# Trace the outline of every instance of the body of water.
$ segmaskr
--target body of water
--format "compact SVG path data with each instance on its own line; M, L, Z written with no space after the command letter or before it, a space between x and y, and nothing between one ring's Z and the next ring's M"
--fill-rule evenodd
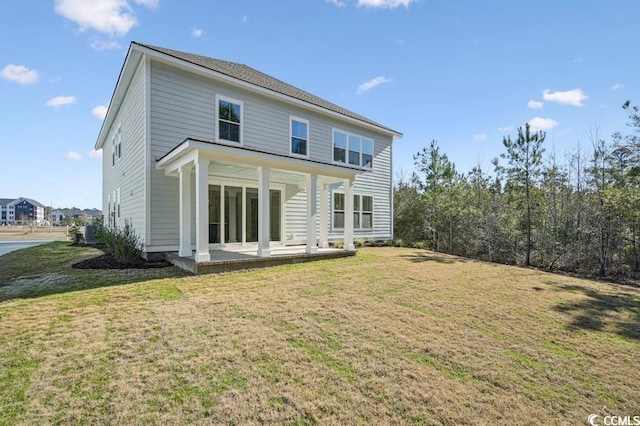
M42 244L50 242L51 241L0 241L0 256L13 251Z

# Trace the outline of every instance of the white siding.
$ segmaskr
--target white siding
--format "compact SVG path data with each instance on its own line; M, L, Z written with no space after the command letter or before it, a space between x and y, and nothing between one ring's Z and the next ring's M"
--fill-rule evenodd
M160 158L188 137L210 141L216 141L215 94L243 101L243 146L278 154L289 155L289 128L291 115L309 120L309 151L311 160L332 162L332 129L336 128L374 139L374 168L356 179L355 193L373 194L374 200L374 231L355 231L356 238L389 238L391 233L391 137L296 106L204 77L186 72L151 60L150 105L151 139L150 224L150 247L177 247L179 238L178 178L165 176L163 172L155 169L155 160ZM306 219L306 192L288 184L285 201L285 240L303 241L305 237ZM330 237L339 237L340 233L330 233Z
M121 206L120 217L116 219L118 226L124 226L126 218L145 243L145 134L146 130L145 117L145 63L142 59L138 64L125 97L107 134L107 138L103 148L103 210L105 223L108 223L108 197L119 189ZM114 167L112 165L112 138L118 130L121 126L121 158L117 159Z
M285 231L284 240L285 244L303 244L306 240L306 191L300 188L296 185L287 185L286 193L285 212L284 210L285 220Z

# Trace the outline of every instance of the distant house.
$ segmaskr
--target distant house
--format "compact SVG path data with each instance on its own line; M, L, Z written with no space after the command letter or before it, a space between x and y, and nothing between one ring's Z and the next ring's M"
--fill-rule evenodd
M55 225L60 225L65 216L64 212L61 210L53 210L49 215L49 220L50 224Z
M45 206L37 201L32 199L22 197L15 199L0 199L0 225L4 226L9 225L40 225L44 223L45 219Z
M133 42L129 49L95 147L103 150L103 208L106 226L123 226L127 220L141 237L146 253L175 251L198 262L210 260L210 250L215 248L254 247L260 257L270 257L270 247L302 244L310 254L334 241L343 241L345 250L354 250L354 238L380 240L392 238L392 141L402 136L399 132L274 78L245 65Z

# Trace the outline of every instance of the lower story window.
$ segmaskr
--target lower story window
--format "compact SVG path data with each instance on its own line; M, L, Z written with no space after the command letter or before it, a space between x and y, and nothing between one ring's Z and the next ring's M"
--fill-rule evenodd
M354 229L373 229L373 196L357 195L353 195L353 219ZM333 228L339 229L344 228L345 214L344 197L344 193L334 193L333 204Z

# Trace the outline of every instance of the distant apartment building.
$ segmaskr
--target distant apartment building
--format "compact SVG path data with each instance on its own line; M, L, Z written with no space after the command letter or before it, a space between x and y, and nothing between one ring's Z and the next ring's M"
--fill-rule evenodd
M45 206L37 201L29 198L19 197L21 198L14 199L0 198L0 226L15 225L42 225L45 221Z

